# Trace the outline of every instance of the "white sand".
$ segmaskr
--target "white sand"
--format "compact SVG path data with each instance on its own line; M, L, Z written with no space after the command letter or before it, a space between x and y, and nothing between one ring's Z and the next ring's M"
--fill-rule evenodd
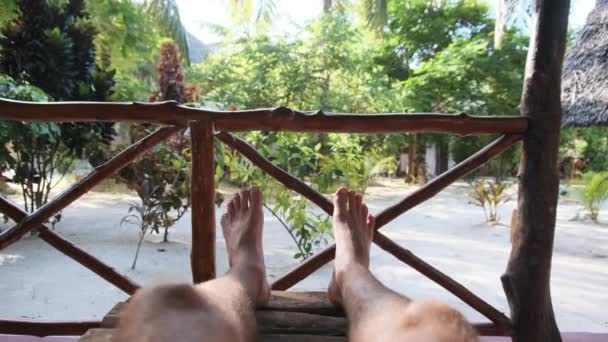
M452 186L431 200L403 215L382 230L390 237L466 286L500 310L509 311L499 279L506 266L510 251L509 230L506 225L491 227L483 223L482 209L469 204L465 193L470 190L463 182ZM117 302L127 298L124 293L36 238L27 238L0 252L0 319L86 320L99 319ZM56 231L126 275L145 285L168 281L189 281L190 218L187 214L171 232L169 244L158 243L160 237L152 236L144 243L136 271L131 271L130 267L137 240L137 232L134 227L118 225L126 212L130 196L104 194L92 192L65 210L63 220L56 226ZM559 206L552 279L552 295L558 323L562 331L608 332L608 294L608 226L570 220L580 208L572 202L562 201ZM371 264L372 271L388 286L413 298L437 298L458 307L473 321L486 321L483 317L452 295L374 246ZM267 212L264 240L266 263L272 279L298 263L292 258L295 248L287 234L275 219ZM393 180L390 187L372 187L366 199L375 214L413 190ZM301 290L325 290L331 271L329 264L297 286ZM218 272L227 270L223 238L217 231ZM515 202L509 202L500 209L501 221L508 224ZM607 221L608 209L600 214ZM0 225L5 230L10 224Z

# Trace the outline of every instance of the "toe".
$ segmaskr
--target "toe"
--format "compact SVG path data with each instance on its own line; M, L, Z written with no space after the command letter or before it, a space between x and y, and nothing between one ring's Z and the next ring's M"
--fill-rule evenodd
M261 192L258 187L254 186L250 188L250 195L251 207L254 208L261 208L263 201L262 193Z
M362 211L362 197L360 194L356 193L355 196L355 211L357 215L360 215Z
M334 216L336 216L340 214L344 215L347 211L347 204L348 190L345 188L340 188L336 193L334 199Z
M228 211L228 215L231 217L233 217L235 215L236 211L236 207L234 201L232 201L228 203L227 207Z
M245 189L241 189L240 193L241 201L241 210L245 210L249 209L250 205L249 200L250 202L250 192L248 188L243 188Z
M348 205L349 213L355 213L356 211L356 195L354 191L349 191L348 196Z
M241 198L239 193L237 192L232 199L231 202L234 205L235 213L239 211L240 211L241 207Z
M362 203L361 205L360 212L360 216L361 222L366 222L366 221L368 218L369 209L365 203Z
M230 218L229 213L224 213L226 214L223 214L220 221L222 228L223 228L227 227L230 223Z
M373 235L374 230L375 232L375 218L372 214L368 214L367 221L367 222L368 229L370 233L370 239Z

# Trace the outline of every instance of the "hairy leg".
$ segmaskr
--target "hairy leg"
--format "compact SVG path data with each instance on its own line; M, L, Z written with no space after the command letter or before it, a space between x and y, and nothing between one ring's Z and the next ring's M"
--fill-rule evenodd
M334 202L334 233L336 241L336 256L334 264L334 274L327 293L333 302L343 306L349 319L349 333L350 341L407 341L468 342L479 341L472 327L460 313L445 304L431 301L412 301L387 288L374 277L369 270L369 252L374 230L374 219L359 194L341 188L336 194Z
M193 286L187 284L167 285L141 290L131 300L122 316L118 331L114 339L118 342L129 341L153 342L176 341L256 341L256 326L254 313L255 305L267 303L271 291L266 279L262 245L263 216L261 192L256 188L242 190L228 203L227 212L222 218L222 228L228 250L230 269L227 274L217 279Z

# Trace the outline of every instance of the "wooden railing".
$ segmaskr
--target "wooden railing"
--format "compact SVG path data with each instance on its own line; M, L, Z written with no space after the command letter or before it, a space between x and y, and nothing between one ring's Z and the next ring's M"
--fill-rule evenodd
M0 119L26 121L124 121L154 123L167 125L130 146L34 212L29 215L4 197L0 197L0 211L15 221L16 225L0 235L0 250L4 249L31 231L38 231L41 239L130 295L139 288L137 284L51 230L44 224L48 219L75 201L94 187L172 135L187 127L191 129L192 145L192 245L191 266L194 283L198 283L215 277L215 229L214 137L240 153L288 188L309 199L330 216L333 212L332 202L302 181L275 165L246 142L229 132L261 130L266 131L362 133L423 132L451 133L461 135L484 134L503 134L500 138L377 215L375 229L379 230L400 215L432 197L455 181L474 171L522 139L528 127L528 120L518 116L504 117L477 117L464 114L398 114L364 115L299 112L284 108L229 112L210 111L186 107L173 102L152 103L30 103L0 99ZM449 291L489 319L493 323L476 325L480 333L488 335L510 335L512 331L511 319L465 287L399 245L381 233L375 232L374 243ZM313 255L295 268L274 281L272 289L283 290L290 288L333 259L335 255L335 244ZM0 332L56 330L63 324L70 333L79 332L77 322L44 323L0 321ZM96 322L81 322L81 329L93 327Z

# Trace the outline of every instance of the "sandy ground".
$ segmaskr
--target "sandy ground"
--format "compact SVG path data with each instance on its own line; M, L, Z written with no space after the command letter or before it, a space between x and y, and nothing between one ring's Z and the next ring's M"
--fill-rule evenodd
M509 312L499 278L506 266L510 250L508 225L489 226L485 224L482 211L469 203L465 193L470 190L465 183L457 183L430 200L398 218L383 230L390 237L468 287L499 310ZM0 252L0 319L86 320L99 319L117 302L127 298L124 293L38 239L29 237ZM170 235L171 243L161 243L158 236L151 236L144 242L136 271L129 270L138 238L136 228L118 224L133 197L92 192L65 210L63 220L56 226L56 231L118 270L144 285L170 281L190 281L189 257L190 243L190 218L188 214L176 225ZM566 331L608 332L608 295L608 225L572 220L581 207L570 201L562 200L559 204L552 278L552 292L555 311L560 329ZM452 295L375 246L372 250L371 269L378 278L390 287L413 298L436 298L447 302L462 310L473 322L486 321L482 316ZM274 278L293 267L298 261L292 258L296 248L276 219L266 212L264 242L266 262L270 277ZM376 213L413 190L395 180L384 186L371 187L366 197L372 212ZM329 264L298 285L297 290L325 290L331 271ZM227 263L223 238L217 230L218 272L226 271ZM501 221L508 224L514 204L513 200L500 209ZM608 220L608 207L599 215ZM11 223L0 226L4 230Z

